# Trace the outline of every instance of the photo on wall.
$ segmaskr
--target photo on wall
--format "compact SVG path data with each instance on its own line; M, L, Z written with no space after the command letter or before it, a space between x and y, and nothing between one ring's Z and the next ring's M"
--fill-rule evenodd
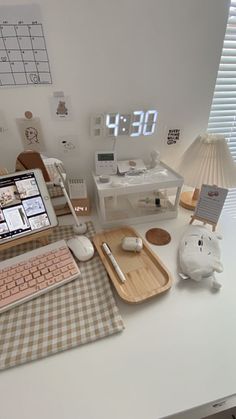
M181 136L181 132L180 128L168 128L167 132L166 141L168 146L176 144L180 142Z
M72 113L70 97L68 96L55 96L54 94L54 96L50 98L50 102L52 118L55 120L71 120L72 118Z
M39 152L44 151L45 151L45 142L43 136L40 120L37 116L34 118L29 119L23 118L17 118L17 123L21 138L24 150L34 150Z

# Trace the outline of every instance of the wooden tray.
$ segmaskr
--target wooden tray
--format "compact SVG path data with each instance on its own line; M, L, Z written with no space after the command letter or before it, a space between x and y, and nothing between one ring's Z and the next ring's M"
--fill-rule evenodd
M121 241L125 236L140 237L134 229L125 226L117 229L102 232L95 235L93 239L94 244L105 267L120 297L128 303L138 303L155 296L167 290L171 287L172 281L171 275L160 260L152 251L147 244L143 241L143 248L141 252L137 253L123 250L121 246ZM118 264L126 278L126 282L122 283L116 273L109 259L102 250L102 242L106 242L109 246Z

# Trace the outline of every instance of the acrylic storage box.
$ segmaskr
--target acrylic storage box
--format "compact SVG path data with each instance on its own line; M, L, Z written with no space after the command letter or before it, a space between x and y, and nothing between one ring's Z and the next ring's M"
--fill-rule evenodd
M96 206L100 221L103 226L111 226L165 219L176 218L178 211L178 207L181 189L183 184L183 178L161 161L154 169L147 169L144 173L138 174L132 172L123 176L117 175L111 175L109 183L104 183L99 180L99 176L93 175L95 186L95 192Z

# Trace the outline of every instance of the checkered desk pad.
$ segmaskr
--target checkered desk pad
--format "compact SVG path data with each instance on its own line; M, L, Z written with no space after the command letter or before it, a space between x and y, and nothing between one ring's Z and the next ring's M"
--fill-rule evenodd
M106 272L97 254L89 261L80 263L81 278L56 289L0 315L0 370L45 357L70 348L99 339L123 330L124 325L114 299ZM30 242L2 251L0 255L1 261L40 246L37 242ZM72 226L61 226L56 228L49 238L50 242L73 236ZM93 224L89 221L87 236L91 238L95 233Z

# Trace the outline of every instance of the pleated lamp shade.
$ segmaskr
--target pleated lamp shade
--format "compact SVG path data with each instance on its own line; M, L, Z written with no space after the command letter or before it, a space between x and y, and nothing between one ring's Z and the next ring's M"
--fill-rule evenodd
M183 154L177 167L177 171L183 176L185 185L191 186L195 188L194 194L187 192L182 192L180 200L180 204L187 209L194 209L198 199L200 187L201 189L202 184L215 185L219 187L230 188L236 187L236 165L231 155L226 141L223 136L210 134L205 134L203 135L199 135L186 151Z

